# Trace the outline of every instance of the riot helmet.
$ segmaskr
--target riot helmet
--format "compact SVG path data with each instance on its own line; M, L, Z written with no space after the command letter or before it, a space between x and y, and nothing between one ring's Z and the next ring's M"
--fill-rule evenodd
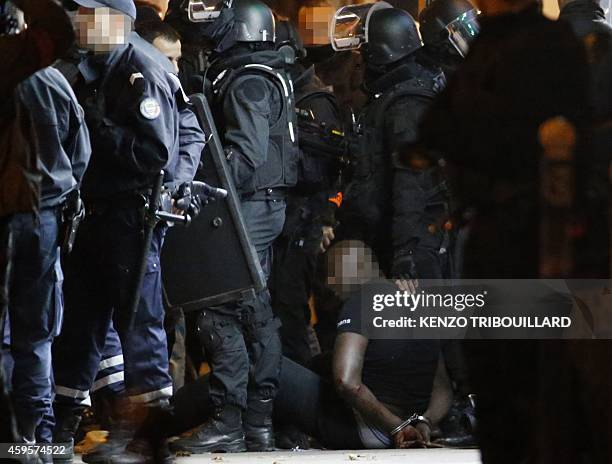
M234 0L232 7L235 13L234 38L237 42L275 42L276 27L275 20L272 10L262 2L258 0Z
M187 12L188 22L194 26L198 24L197 32L201 38L212 42L212 47L216 53L221 53L233 47L238 43L255 43L268 42L273 43L275 39L275 20L271 9L259 0L186 0L183 11Z
M276 49L283 57L287 64L293 64L298 60L306 56L306 49L297 29L290 20L277 20L276 25L276 36L275 45Z
M202 22L211 22L218 18L222 9L227 8L232 6L232 0L188 0L183 7L187 13L187 16L190 21L195 23Z
M450 44L463 58L467 55L471 41L478 35L480 29L478 22L478 10L467 0L435 0L419 14L420 31L425 44L434 47L439 47L445 44Z
M347 6L339 9L332 20L330 27L330 39L334 50L338 51L359 49L363 47L362 53L366 62L370 65L383 66L390 64L410 55L421 48L423 44L415 21L409 13L403 10L395 8L385 2L378 2L373 4L355 5Z

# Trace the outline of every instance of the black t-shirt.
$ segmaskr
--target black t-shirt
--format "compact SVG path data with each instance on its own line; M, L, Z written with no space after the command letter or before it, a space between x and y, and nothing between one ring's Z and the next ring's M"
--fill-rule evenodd
M423 413L428 407L440 352L440 346L438 340L380 339L369 339L362 372L362 381L382 403L400 408L403 414L407 416L413 413ZM357 333L369 338L367 328L362 325L362 291L355 291L345 304L339 316L338 333ZM376 293L394 293L398 288L386 281L374 284L368 284L364 291L376 291Z

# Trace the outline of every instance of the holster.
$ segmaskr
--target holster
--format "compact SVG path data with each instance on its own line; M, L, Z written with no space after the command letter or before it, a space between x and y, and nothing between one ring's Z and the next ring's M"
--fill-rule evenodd
M68 196L61 209L61 228L60 232L61 244L61 254L64 256L68 255L72 251L80 223L85 218L85 210L82 202L80 198L80 194L78 190L73 190Z

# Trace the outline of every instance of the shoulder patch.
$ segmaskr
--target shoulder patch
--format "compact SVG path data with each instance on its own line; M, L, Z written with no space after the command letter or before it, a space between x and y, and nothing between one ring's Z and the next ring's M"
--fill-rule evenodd
M149 97L143 100L140 104L140 112L143 117L149 120L155 120L160 116L161 112L161 107L158 101L155 98Z

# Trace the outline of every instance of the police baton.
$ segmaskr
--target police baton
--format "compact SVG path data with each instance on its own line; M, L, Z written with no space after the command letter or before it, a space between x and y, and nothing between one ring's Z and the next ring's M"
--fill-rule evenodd
M132 331L136 317L141 294L141 289L146 271L147 258L150 252L153 237L153 233L158 221L156 214L161 197L161 191L163 183L164 173L162 170L155 178L151 195L148 201L145 205L143 227L143 238L138 257L136 272L135 272L131 290L129 294L129 302L127 307L129 312L129 321L128 330Z
M164 174L162 170L155 179L152 192L148 202L145 204L144 217L142 246L139 252L136 272L134 275L133 286L129 294L129 303L127 307L129 315L129 321L128 330L132 330L136 319L146 269L147 259L150 253L153 237L154 229L160 221L163 221L188 226L191 220L190 216L186 214L184 215L174 214L164 210L164 202L162 202L162 197ZM213 187L201 182L193 182L197 194L205 195L215 198L223 198L228 195L225 190Z

